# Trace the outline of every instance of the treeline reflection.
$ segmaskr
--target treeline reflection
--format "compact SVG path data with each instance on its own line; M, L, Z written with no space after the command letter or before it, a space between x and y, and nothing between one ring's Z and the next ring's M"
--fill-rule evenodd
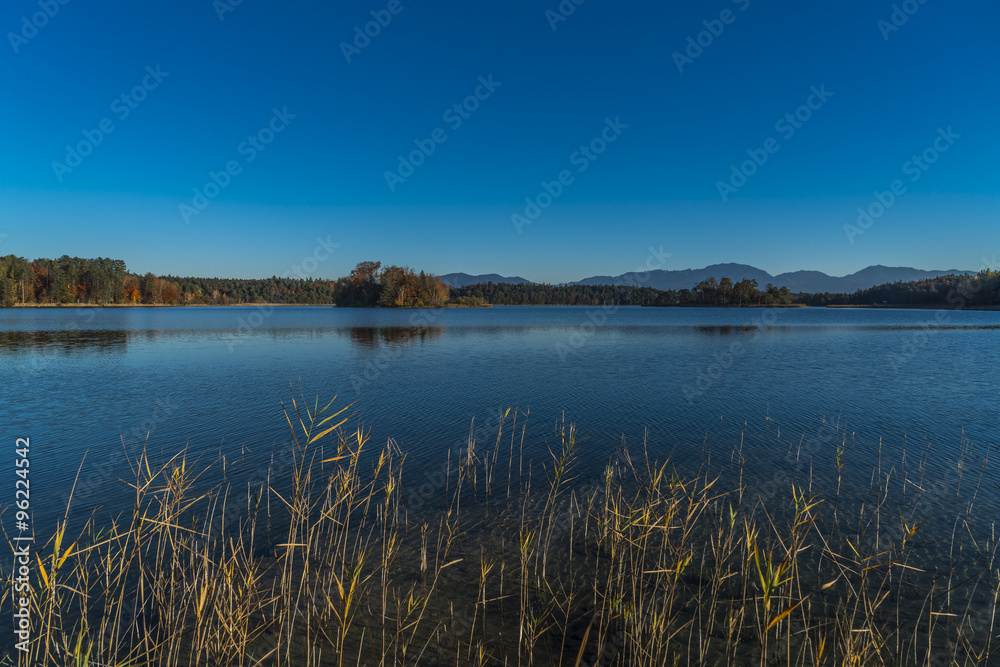
M360 349L371 350L386 346L407 346L427 343L441 338L447 330L449 337L487 337L493 339L513 336L578 334L587 337L599 331L649 336L692 335L709 338L771 334L837 333L909 330L927 332L951 330L968 331L1000 331L1000 324L930 323L872 324L868 323L806 324L766 324L762 322L738 324L698 325L677 324L657 325L606 325L602 327L587 327L588 321L581 325L537 326L476 326L470 327L408 326L298 327L265 327L250 330L217 328L207 329L79 329L0 330L0 353L19 353L35 351L62 351L68 353L91 351L108 352L124 352L129 345L154 343L177 339L211 339L231 347L240 342L254 340L263 343L302 339L339 338Z
M375 349L384 344L390 344L395 345L421 343L440 338L443 332L443 327L390 326L388 327L350 327L349 332L349 337L352 343L360 347L368 349Z
M70 352L81 351L124 351L131 337L147 338L144 334L153 333L124 330L102 329L85 330L65 329L61 330L0 331L0 352L22 352L34 350L50 350Z
M173 329L153 330L93 329L14 330L0 331L0 352L19 353L30 351L124 351L130 344L154 342L161 339L211 337L227 342L237 341L246 338L262 338L274 341L308 337L337 336L345 338L358 347L372 349L386 344L393 345L421 343L440 338L443 327L390 326L386 327L364 327L288 329L270 328L238 333L225 330L197 330Z

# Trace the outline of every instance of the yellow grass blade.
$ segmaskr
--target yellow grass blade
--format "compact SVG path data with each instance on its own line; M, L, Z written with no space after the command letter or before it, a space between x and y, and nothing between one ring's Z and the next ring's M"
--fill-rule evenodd
M75 542L69 546L59 559L56 564L55 569L59 569L70 555L73 551L77 543Z
M769 631L777 624L785 618L802 604L806 598L803 599L783 611L774 618L765 629L765 632Z
M46 589L50 587L50 583L44 564L41 559L36 552L36 558L38 561L38 570L43 580Z
M308 442L308 444L312 444L312 443L333 431L345 423L350 418L345 418L339 422L335 425L328 428L311 438Z
M288 414L287 410L283 410L284 414L289 427L296 445L299 445L297 437L295 433L293 425Z
M351 403L343 408L325 418L316 425L316 427L320 427L327 422L335 418L347 410L355 404ZM325 407L323 411L327 410ZM328 404L327 408L330 406Z
M581 645L575 662L573 667L578 667L581 665L587 644L588 638L596 617L592 617L591 620L586 629L583 637L581 641Z

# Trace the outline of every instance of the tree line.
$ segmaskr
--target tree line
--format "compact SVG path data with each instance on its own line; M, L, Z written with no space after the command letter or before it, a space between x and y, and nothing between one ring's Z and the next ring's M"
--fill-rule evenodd
M180 304L233 305L267 303L297 305L329 305L334 303L334 282L328 280L291 278L273 276L269 278L256 279L201 278L167 276L166 279L177 286L181 296Z
M792 294L787 287L768 284L762 290L755 279L710 278L687 290L661 290L635 285L560 285L520 283L484 283L449 289L437 275L395 265L384 267L377 261L362 261L345 277L329 280L277 277L258 279L238 279L162 276L131 273L123 260L104 258L88 259L65 256L31 261L12 255L0 257L0 306L10 307L19 304L83 304L106 305L153 304L184 305L230 305L266 303L360 307L423 307L501 305L733 306L790 305L796 303L813 306L840 305L867 305L969 307L1000 306L1000 272L985 270L976 275L951 275L930 279L881 285L849 294Z
M800 295L799 300L809 306L846 305L873 306L937 306L945 308L1000 306L1000 271L985 270L975 275L949 275L915 281L890 283L859 290L851 294L818 293Z
M161 276L128 272L125 261L106 258L88 259L65 256L55 259L38 259L31 261L12 255L0 257L0 306L11 307L18 304L167 305L220 305L258 303L334 304L334 283L330 281L272 277L267 279L231 279Z
M470 303L486 303L496 305L575 305L590 306L615 305L654 306L662 292L653 288L632 286L590 285L564 285L513 283L497 283L490 282L461 287L454 290L456 298L471 299Z
M699 283L689 294L685 289L677 293L681 303L672 305L750 306L777 305L792 305L795 301L793 293L785 286L777 287L770 283L761 291L756 279L744 278L737 282L725 276L718 281L713 277Z
M176 286L152 274L139 275L128 272L124 261L107 258L87 259L65 256L55 259L38 259L31 261L12 255L0 257L0 305L8 307L18 304L125 304L174 302L179 296Z
M441 307L448 304L452 296L450 289L444 285L439 277L422 271L418 274L410 267L390 266L383 268L379 261L365 261L358 264L349 276L336 281L334 296L336 305L344 307Z
M27 259L10 255L0 258L0 306L65 304L118 305L229 305L268 303L283 304L400 307L440 307L452 301L452 293L437 276L405 267L393 266L382 268L380 262L360 262L350 276L334 280L273 277L260 279L240 279L143 275L129 272L124 261L104 258L91 259L63 256L57 259Z
M449 289L437 275L395 265L384 267L377 261L361 261L348 276L333 281L271 276L263 279L240 279L164 276L131 273L123 260L104 258L88 259L68 256L30 261L13 255L0 257L0 305L10 307L18 304L169 305L231 305L265 303L313 305L332 304L347 307L423 307L501 305L578 305L665 306L688 305L754 305L791 303L789 290L768 285L762 292L755 281L746 279L736 282L724 276L719 282L712 278L689 290L674 291L635 286L489 283Z
M717 281L713 276L689 290L663 290L632 285L561 285L514 283L490 283L465 286L454 291L458 298L467 297L483 302L498 305L579 305L594 306L605 305L628 306L743 306L768 305L791 305L794 297L787 287L778 287L768 284L764 290L759 289L757 281L745 278L738 282L726 277Z

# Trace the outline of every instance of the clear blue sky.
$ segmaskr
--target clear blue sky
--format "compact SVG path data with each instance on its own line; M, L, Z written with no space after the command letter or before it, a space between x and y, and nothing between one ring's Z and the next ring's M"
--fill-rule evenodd
M790 3L738 0L621 3L587 0L560 21L558 0L275 2L271 0L190 0L98 5L77 0L10 0L0 9L3 149L0 170L0 254L106 256L124 259L137 272L245 277L281 275L315 253L317 236L340 245L313 273L323 278L344 275L359 260L376 259L437 272L495 272L554 282L629 271L646 261L649 245L673 254L665 268L690 268L718 262L747 262L774 273L807 268L842 275L876 263L927 268L979 268L982 256L1000 255L1000 128L1000 6L990 1L911 0L893 25L893 2ZM564 170L572 179L550 205L519 233L511 218ZM858 236L844 230L897 179L906 190ZM720 193L719 184L755 150L759 158L769 137L778 149L736 190ZM235 173L205 209L185 219L182 208L232 160ZM410 174L398 162L437 130L446 139ZM593 159L574 152L602 136L608 118L628 125L604 133L615 140ZM70 171L67 149L95 139L103 123L114 128ZM260 151L244 142L271 124L275 109L296 116L273 121L280 130ZM815 108L793 133L775 123L810 101ZM388 24L344 54L374 13ZM906 163L927 148L937 160L925 170ZM466 118L447 111L478 91ZM810 98L813 86L833 93L828 99ZM408 176L389 186L386 171Z

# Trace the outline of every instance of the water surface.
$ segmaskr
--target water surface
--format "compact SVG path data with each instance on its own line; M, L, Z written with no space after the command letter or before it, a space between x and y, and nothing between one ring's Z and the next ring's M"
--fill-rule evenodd
M525 451L541 460L561 421L574 422L584 440L579 466L583 477L596 475L622 443L695 467L709 454L724 460L742 440L750 472L766 479L780 466L802 467L801 442L812 440L823 423L839 425L852 447L847 469L869 484L880 446L886 464L902 465L904 449L913 469L955 486L1000 443L995 389L1000 351L1000 312L919 310L518 307L430 310L341 309L330 307L201 307L195 308L47 309L0 310L0 349L4 441L31 437L33 506L37 531L55 523L79 469L76 511L119 511L128 503L126 452L145 442L150 450L166 457L184 449L209 461L226 457L226 471L258 469L286 449L289 438L281 403L293 393L353 405L354 424L362 423L379 443L390 437L408 454L407 473L418 484L472 433L482 443L494 438L498 413L508 406L530 411ZM836 443L828 439L806 450L816 477L833 478ZM977 479L980 507L998 517L998 475L988 465ZM931 498L947 519L950 495ZM794 450L801 459L792 465L787 452Z

